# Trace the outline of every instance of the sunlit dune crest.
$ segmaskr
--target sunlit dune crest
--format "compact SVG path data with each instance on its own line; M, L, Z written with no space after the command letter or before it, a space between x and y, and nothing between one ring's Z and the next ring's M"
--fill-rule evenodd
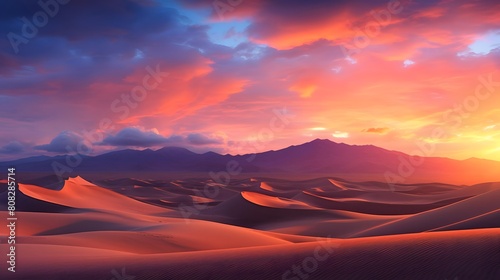
M332 184L333 185L336 187L337 187L342 190L347 190L347 188L339 182L332 179L328 179Z
M166 212L164 209L143 203L128 197L95 185L87 181L80 177L66 179L62 190L50 190L40 187L32 185L19 184L19 190L26 195L37 199L53 203L76 208L91 209L97 209L115 211L137 213L150 214Z
M276 208L300 209L313 209L313 207L301 202L279 197L275 197L269 196L262 194L251 192L244 191L240 193L246 200L252 203L262 206Z
M260 183L260 188L267 191L275 193L287 193L291 191L283 190L279 189L272 186L269 183L263 182Z

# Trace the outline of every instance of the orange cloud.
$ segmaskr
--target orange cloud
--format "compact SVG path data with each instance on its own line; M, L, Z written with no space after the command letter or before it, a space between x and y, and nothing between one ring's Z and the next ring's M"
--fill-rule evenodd
M368 128L363 130L363 132L372 133L380 134L384 134L390 130L389 128L385 127L379 127L375 128Z

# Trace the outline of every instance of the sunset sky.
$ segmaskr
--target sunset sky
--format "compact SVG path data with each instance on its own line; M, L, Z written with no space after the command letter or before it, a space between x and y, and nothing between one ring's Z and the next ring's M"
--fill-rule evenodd
M45 9L34 1L9 0L0 4L0 100L0 161L36 155L56 155L80 149L92 155L123 148L157 148L165 146L182 146L198 152L212 151L236 154L277 149L321 138L357 145L371 144L412 154L421 146L435 147L430 155L464 159L472 157L500 160L500 1L340 1L188 0L184 1L122 0L41 0L50 4Z

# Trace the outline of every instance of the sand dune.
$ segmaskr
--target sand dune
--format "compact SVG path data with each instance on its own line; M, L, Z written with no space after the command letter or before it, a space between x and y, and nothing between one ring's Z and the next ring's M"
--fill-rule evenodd
M75 208L92 209L96 209L112 211L120 211L145 214L156 214L168 212L166 209L146 204L95 185L79 177L68 179L65 183L63 188L59 191L51 190L32 185L19 184L19 190L26 195L43 201Z
M390 203L386 202L384 203L371 200L367 198L356 197L354 198L334 198L326 197L307 192L302 192L302 193L294 197L294 199L316 207L327 209L336 209L369 214L388 215L401 215L418 213L450 204L457 201L462 200L462 198L455 198L442 201L420 203L413 201L407 203L396 201Z
M337 180L332 179L328 179L332 184L334 186L340 189L341 190L347 190L347 187L343 184Z
M221 203L218 205L202 211L202 214L198 218L208 219L214 221L247 227L256 227L263 224L293 220L314 219L343 219L352 218L358 214L344 211L331 210L316 208L309 206L299 202L287 200L283 198L275 198L255 193L244 192L239 195Z
M311 279L447 279L496 279L500 276L498 267L500 234L500 183L489 183L471 186L457 186L442 184L421 184L399 185L391 192L385 183L373 182L355 183L336 178L321 178L302 181L292 181L268 178L234 179L226 186L207 179L157 180L121 179L88 181L80 177L67 179L61 189L47 188L35 184L20 184L18 217L22 224L17 231L19 252L25 269L20 267L15 279L105 279L119 279L123 268L137 279L260 279L307 279L294 274L292 267L307 259L311 262L318 247L329 253L324 261L316 261L318 267L306 275ZM207 188L217 194L207 198ZM0 236L0 243L6 242L6 236ZM0 196L6 198L5 190Z
M48 212L59 213L63 212L80 211L74 207L62 205L44 200L37 199L30 196L26 195L22 192L18 191L16 194L16 208L18 211L35 212ZM7 201L8 203L7 195L9 194L5 191L0 193L0 209L7 209Z
M445 226L433 229L432 231L457 230L471 229L486 228L500 228L500 210L496 210L494 211L480 215Z
M500 189L492 191L445 206L413 215L409 217L394 221L374 228L368 229L353 236L368 236L396 234L422 232L444 227L448 225L474 218L499 209L500 193Z
M294 200L283 198L277 197L273 197L257 193L249 192L241 192L242 197L248 201L254 204L267 207L274 208L297 209L319 209L309 206L308 204L304 203Z
M280 233L307 236L341 238L346 238L365 229L374 227L392 221L399 219L402 216L368 216L352 219L333 219L329 220L325 219L313 219L315 218L278 222L270 223L255 227L258 229Z
M296 192L293 190L284 190L274 187L272 187L269 183L263 182L260 183L260 188L263 190L268 191L272 193L279 194L284 194L292 192Z
M500 271L498 264L500 253L497 247L491 245L500 243L500 231L496 229L415 234L392 237L378 237L342 240L323 240L298 244L288 244L258 247L181 253L137 255L111 251L67 246L57 246L34 244L21 245L19 251L31 266L31 270L20 270L13 279L68 279L111 279L115 275L128 275L138 280L145 279L292 279L300 279L299 275L312 279L499 279ZM79 256L74 258L67 256Z
M78 213L47 213L25 212L19 212L16 214L19 220L23 221L23 225L17 229L17 235L22 236L51 235L103 230L109 231L116 230L132 230L138 227L150 226L152 222L132 218L126 215L118 215L110 213L89 211L81 211ZM165 223L171 218L161 218ZM0 212L2 215L7 212Z
M150 254L208 250L286 244L291 242L254 230L203 221L194 221L188 224L179 221L163 225L127 229L115 225L116 231L105 230L106 226L100 224L102 230L82 230L81 232L67 233L46 232L42 235L19 237L19 244L48 244L102 249L139 254ZM66 232L74 231L75 228L66 227ZM203 233L203 238L200 238L200 233Z

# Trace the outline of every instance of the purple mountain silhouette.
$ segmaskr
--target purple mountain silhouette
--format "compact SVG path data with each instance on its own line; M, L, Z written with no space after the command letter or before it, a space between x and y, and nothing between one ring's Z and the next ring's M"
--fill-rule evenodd
M116 172L163 172L167 173L212 172L226 171L229 161L244 174L256 174L281 176L285 177L289 175L320 176L330 176L347 177L352 180L394 180L401 183L414 182L449 182L467 184L491 181L500 181L500 162L479 159L455 160L446 158L428 157L413 157L397 151L391 151L371 145L349 145L325 140L317 139L307 143L292 146L279 150L254 154L238 155L223 155L212 152L201 154L195 153L181 147L167 147L157 150L124 150L112 152L92 157L86 155L79 165L72 169L72 174ZM1 167L15 166L19 172L54 173L54 163L66 166L66 156L57 156L55 157L36 157L0 163Z

